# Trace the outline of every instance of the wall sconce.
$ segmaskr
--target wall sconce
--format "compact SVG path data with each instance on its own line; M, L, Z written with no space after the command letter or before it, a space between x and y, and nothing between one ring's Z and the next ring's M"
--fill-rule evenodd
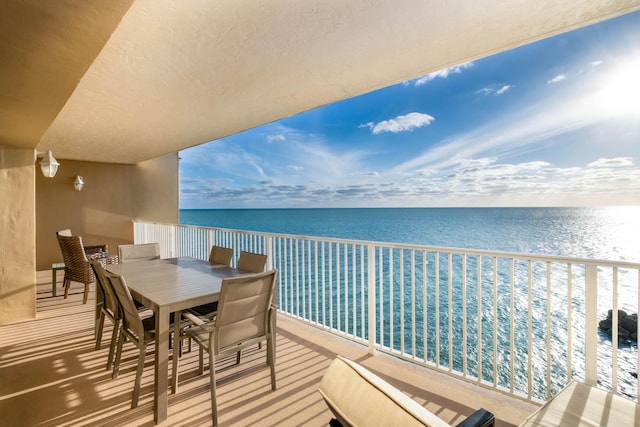
M83 189L84 183L83 177L78 175L79 176L76 176L73 184L74 188L76 191L80 191Z
M45 177L54 177L57 172L59 166L59 162L54 158L50 150L46 152L40 152L36 151L36 159L40 159L40 165L42 173Z

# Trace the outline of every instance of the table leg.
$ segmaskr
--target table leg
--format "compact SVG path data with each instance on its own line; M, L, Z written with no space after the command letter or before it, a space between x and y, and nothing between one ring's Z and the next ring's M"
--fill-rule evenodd
M177 392L178 376L178 360L180 356L181 348L180 325L181 315L181 311L174 312L174 337L172 353L172 380L171 391L173 395Z
M56 276L57 270L56 268L52 268L52 296L55 297L56 295L56 281L57 283Z
M158 424L166 420L168 411L168 357L169 335L169 311L167 307L159 307L156 313L156 329L155 352L155 374L154 397L154 421Z

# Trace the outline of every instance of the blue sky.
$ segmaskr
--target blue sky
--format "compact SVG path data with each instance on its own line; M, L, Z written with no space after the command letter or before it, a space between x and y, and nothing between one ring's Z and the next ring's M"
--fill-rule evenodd
M180 155L180 208L202 208L400 207L558 206L640 205L640 11L618 18L427 75L182 151Z

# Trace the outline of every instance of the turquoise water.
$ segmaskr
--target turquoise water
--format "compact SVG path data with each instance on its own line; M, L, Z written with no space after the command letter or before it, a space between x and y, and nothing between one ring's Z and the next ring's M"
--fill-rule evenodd
M601 259L620 261L640 261L640 207L612 207L608 208L399 208L379 209L271 209L227 210L180 210L180 224L186 224L255 231L312 236L461 248Z
M461 248L635 262L640 262L640 207L627 208L566 208L352 209L190 210L181 210L180 223L261 232ZM566 271L553 272L554 284L551 297L553 364L555 393L564 383L568 375L564 367L566 334ZM509 301L513 298L516 309L521 313L527 311L526 265L516 264L516 290L510 294L507 276L499 274L498 346L509 348ZM541 265L533 266L533 287L534 378L544 376L544 359L546 305L545 274ZM637 346L620 345L619 350L619 390L635 399L638 381L627 373L637 370ZM521 372L515 384L520 390L525 389L527 333L526 316L515 325L515 370ZM452 365L459 370L462 351L459 339L462 331L457 323L464 305L458 288L454 286L452 317L456 323L452 332ZM621 271L619 307L637 312L637 275ZM600 370L605 387L610 385L610 367L611 341L601 333L599 339ZM425 313L429 325L440 324L443 331L447 330L448 318L441 311L439 322L435 318L434 303L434 271L423 272L428 275L429 305ZM439 347L443 358L447 359L449 343L445 335L441 333L440 344L436 343L433 328L426 330L429 352L426 359L434 361L434 348ZM389 338L390 322L385 318L384 336L380 340L385 346L401 350L399 317L395 315L393 343ZM483 314L492 312L491 265L482 267L488 288L483 293ZM611 306L610 291L604 278L598 297L598 312L603 317ZM499 384L508 385L510 373L507 353L500 352L497 371ZM492 341L490 314L483 328L483 354L491 362ZM571 301L576 313L573 323L582 321L583 289L577 286ZM447 307L445 259L440 264L440 302L443 310ZM383 296L385 314L392 299L395 311L400 305L399 289L396 285L392 297L387 286ZM467 294L475 295L475 260L470 258ZM474 321L470 320L467 325L469 349L475 348ZM573 333L574 345L582 346L584 338L577 326ZM420 324L422 291L418 288L415 302ZM483 367L483 377L491 380L493 364L489 363ZM477 317L477 306L465 304L470 319ZM544 388L537 382L534 387L535 396L544 399ZM366 327L366 320L358 317L351 328ZM583 363L579 359L574 365L575 374L579 379ZM410 296L405 294L405 312L411 311ZM334 293L347 282L331 283ZM460 272L453 270L454 284L460 283ZM576 285L584 273L576 268ZM422 357L422 342L418 342L418 357ZM350 326L342 326L343 332L352 333ZM470 373L477 372L477 366L470 366ZM399 269L396 261L394 269L396 277ZM430 258L427 265L434 266L434 260ZM344 313L346 321L352 313ZM411 335L407 332L405 344ZM313 299L313 295L307 294L306 298Z

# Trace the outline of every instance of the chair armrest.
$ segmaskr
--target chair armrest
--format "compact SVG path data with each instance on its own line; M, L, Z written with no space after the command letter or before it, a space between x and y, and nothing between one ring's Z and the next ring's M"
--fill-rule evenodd
M463 421L455 427L493 427L495 423L495 418L493 414L483 408L477 410L468 417Z
M183 313L182 311L182 316L190 322L197 326L201 326L208 322L201 319L197 316L188 311L184 311Z

